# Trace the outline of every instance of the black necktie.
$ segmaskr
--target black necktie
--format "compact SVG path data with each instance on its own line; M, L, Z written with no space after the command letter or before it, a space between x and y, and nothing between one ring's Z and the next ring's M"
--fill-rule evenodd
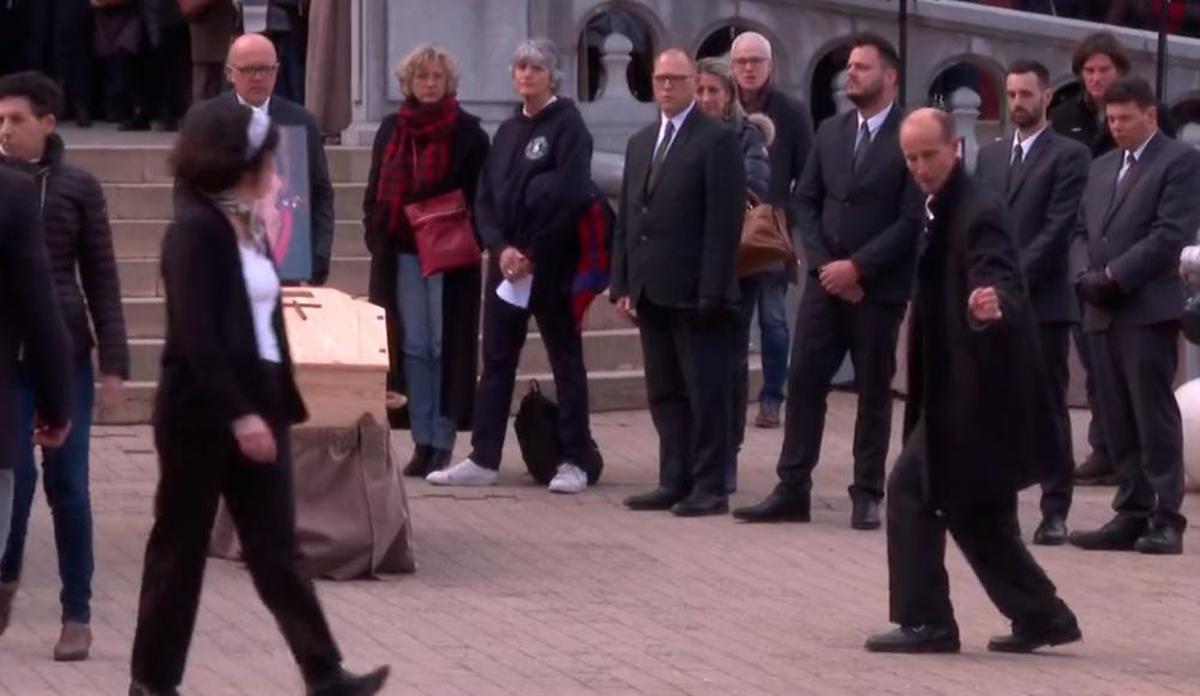
M1124 165L1119 172L1117 183L1118 189L1123 181L1128 175L1131 168L1136 164L1137 160L1135 154L1127 150Z
M1013 156L1010 165L1008 180L1007 185L1007 190L1011 192L1019 180L1020 175L1024 158L1024 148L1019 144L1015 144L1013 150Z
M653 189L662 165L666 158L675 130L675 126L673 121L669 120L667 124L661 141L656 148L651 165L648 183L649 188Z
M866 154L871 141L871 135L869 125L867 121L863 121L860 129L858 139L854 151L852 161L852 170L855 172L859 171L865 164Z

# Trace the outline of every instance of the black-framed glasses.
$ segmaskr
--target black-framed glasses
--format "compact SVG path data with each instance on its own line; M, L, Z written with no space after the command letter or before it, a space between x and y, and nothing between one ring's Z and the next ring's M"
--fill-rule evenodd
M278 70L279 64L271 65L229 66L244 76L259 77L266 77L272 75Z
M652 76L653 83L661 87L670 86L678 86L695 77L691 75L656 74Z

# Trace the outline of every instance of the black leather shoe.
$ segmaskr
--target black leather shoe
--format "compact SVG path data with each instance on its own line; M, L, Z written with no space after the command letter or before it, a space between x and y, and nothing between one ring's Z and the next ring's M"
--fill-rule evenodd
M807 493L786 484L779 483L768 497L756 505L734 509L733 518L752 523L781 522L810 522L810 497Z
M625 499L624 505L632 510L639 511L668 511L677 503L684 499L686 495L663 488L658 488L651 492L632 496Z
M988 651L1010 653L1030 653L1042 647L1051 647L1071 643L1081 640L1082 634L1074 614L1064 605L1056 618L1048 624L1032 629L1014 627L1013 633L1009 635L993 637L987 645Z
M116 129L120 132L134 132L149 131L151 127L151 123L148 118L140 117L133 117L120 123Z
M1061 516L1052 515L1044 518L1035 531L1032 542L1036 545L1054 546L1066 544L1068 533L1065 521Z
M307 696L370 696L379 692L383 687L390 673L390 667L384 666L364 675L355 675L343 670L331 677L309 684L307 691Z
M923 654L938 653L958 653L961 647L957 627L927 626L902 626L891 631L872 636L865 642L866 651L878 653Z
M432 448L424 445L417 445L409 462L402 471L403 475L407 477L415 477L424 478L429 472L429 465Z
M670 512L679 517L696 517L728 514L728 497L700 493L694 493L671 507Z
M428 472L431 472L443 470L451 464L452 456L452 450L433 447L430 450L427 468Z
M1087 486L1108 486L1117 485L1118 477L1111 461L1106 457L1093 451L1085 461L1076 468L1073 477L1076 485Z
M851 528L858 530L874 530L880 528L881 524L880 518L879 505L878 501L867 499L853 501L853 506L851 522Z
M179 692L175 689L163 690L156 690L137 682L133 682L130 686L128 696L179 696Z
M1068 537L1069 543L1084 550L1116 550L1127 551L1134 550L1137 540L1147 532L1147 521L1141 518L1125 517L1118 516L1095 531L1079 531L1071 532Z
M1151 555L1177 555L1183 553L1182 532L1173 526L1165 525L1156 525L1135 541L1134 549L1140 553Z

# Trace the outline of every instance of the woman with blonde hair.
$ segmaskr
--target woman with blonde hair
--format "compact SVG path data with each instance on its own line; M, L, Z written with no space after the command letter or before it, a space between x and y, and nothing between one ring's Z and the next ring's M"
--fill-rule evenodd
M404 475L421 477L448 466L458 429L470 429L474 403L482 271L478 264L425 276L406 206L460 190L468 204L474 200L478 176L489 151L489 140L477 117L463 110L456 98L459 75L454 59L446 48L426 43L413 49L400 63L396 72L404 98L397 112L383 119L375 138L369 180L363 203L365 242L371 254L370 300L386 308L390 351L389 390L408 396L405 405L391 413L393 424L410 428L415 448Z

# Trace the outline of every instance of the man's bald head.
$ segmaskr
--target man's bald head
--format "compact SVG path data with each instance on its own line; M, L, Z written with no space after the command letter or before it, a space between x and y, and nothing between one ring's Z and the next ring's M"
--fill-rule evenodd
M251 33L240 36L233 43L228 54L226 66L226 74L238 95L244 101L255 106L260 106L265 103L274 90L278 67L278 57L272 42L261 34Z
M758 32L749 31L739 34L733 41L731 47L731 55L735 55L742 52L749 51L754 51L766 58L773 59L773 52L771 43L764 35Z
M943 187L958 162L959 143L953 119L946 112L933 108L922 108L911 113L902 123L900 133L900 144L908 167L915 181L926 194L934 194Z
M756 94L767 85L773 70L773 51L770 41L758 32L745 32L735 37L730 50L730 59L735 79L743 93L747 95Z
M693 102L696 90L697 74L695 62L685 50L672 48L661 52L655 62L653 78L652 78L655 97L662 112L669 117L673 117L684 110Z

